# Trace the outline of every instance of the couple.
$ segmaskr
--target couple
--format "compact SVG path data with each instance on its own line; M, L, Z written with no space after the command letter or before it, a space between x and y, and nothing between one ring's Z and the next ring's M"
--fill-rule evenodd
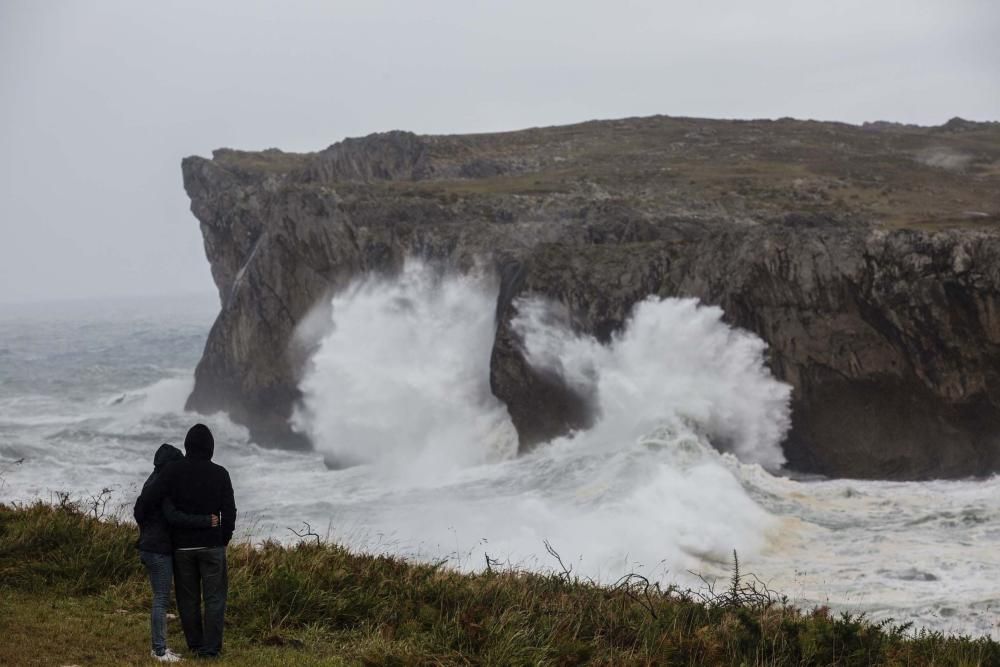
M214 439L209 429L200 423L188 430L184 443L185 455L169 444L162 445L155 454L153 472L146 481L133 511L140 530L138 548L152 585L153 597L151 620L152 656L163 662L176 662L182 658L166 647L166 616L170 594L171 578L175 581L177 606L188 647L197 657L216 657L221 653L227 590L226 546L233 536L236 513L232 484L227 469L212 462Z

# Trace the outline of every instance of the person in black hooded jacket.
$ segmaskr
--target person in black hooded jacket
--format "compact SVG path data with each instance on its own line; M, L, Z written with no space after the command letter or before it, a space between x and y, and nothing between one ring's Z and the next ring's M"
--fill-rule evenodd
M156 482L143 489L136 506L143 510L160 505L166 499L171 499L177 510L190 514L218 514L220 519L219 525L211 527L172 525L170 532L174 555L174 569L177 604L188 647L201 657L216 657L221 653L228 582L226 556L226 548L235 530L236 509L230 476L225 468L211 461L214 451L214 439L209 429L202 424L195 424L187 433L184 444L185 456L182 460L169 464Z
M160 506L143 507L137 502L133 512L140 531L136 546L140 552L140 558L147 570L153 591L151 615L151 631L152 657L163 662L174 662L181 658L167 647L166 618L173 572L173 550L170 534L171 526L198 528L210 527L219 523L217 515L205 514L190 514L179 511L170 499L166 497ZM144 489L152 485L161 475L168 463L183 459L183 455L177 448L165 443L159 447L154 456L154 470L143 485Z

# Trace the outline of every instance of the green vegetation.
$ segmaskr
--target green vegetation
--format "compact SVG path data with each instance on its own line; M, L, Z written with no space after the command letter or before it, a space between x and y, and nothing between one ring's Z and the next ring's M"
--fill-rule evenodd
M311 154L288 153L275 149L256 152L222 148L213 152L213 159L222 166L239 171L266 175L271 174L286 174L295 172L308 166Z
M295 546L237 544L230 548L230 597L224 665L449 665L456 664L523 665L859 665L1000 665L1000 645L986 639L954 638L832 613L823 608L801 613L735 568L725 592L700 594L660 588L635 575L608 587L580 580L567 571L544 575L492 568L473 576L389 557L354 554L338 546L307 539ZM65 499L58 505L0 506L0 665L144 664L148 657L147 585L134 548L135 528L115 517L97 520L98 506L89 511ZM169 629L172 647L184 648L176 620Z

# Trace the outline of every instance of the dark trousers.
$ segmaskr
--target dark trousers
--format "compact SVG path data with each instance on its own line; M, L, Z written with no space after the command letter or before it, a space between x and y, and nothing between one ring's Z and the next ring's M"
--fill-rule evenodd
M169 603L172 575L172 556L168 555L142 551L140 557L148 572L153 594L151 614L151 643L153 652L157 655L163 655L166 649L167 635L166 615Z
M217 655L221 653L228 583L225 546L192 550L175 550L174 555L174 568L177 604L182 626L189 649L199 655ZM202 602L204 602L204 617L202 613Z

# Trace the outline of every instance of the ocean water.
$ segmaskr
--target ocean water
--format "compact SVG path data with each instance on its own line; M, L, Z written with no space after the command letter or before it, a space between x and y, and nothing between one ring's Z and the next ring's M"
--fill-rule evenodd
M938 630L1000 638L1000 479L907 483L798 479L783 470L780 442L788 425L788 388L767 373L762 342L721 322L722 312L690 300L648 300L637 306L624 332L606 345L570 332L557 305L524 300L517 323L531 363L562 375L590 398L600 414L593 428L544 444L526 456L516 456L516 436L505 409L489 392L488 373L496 285L484 276L441 277L412 262L396 281L361 281L333 299L331 315L317 315L302 336L317 337L318 349L302 382L304 397L293 424L317 442L316 452L294 453L249 444L246 431L224 417L184 413L183 405L218 303L204 298L0 306L0 502L50 500L63 491L83 500L110 488L112 509L128 511L162 441L180 445L190 424L204 420L216 433L216 460L231 471L239 509L238 532L247 539L295 540L304 527L361 550L393 553L473 571L490 560L541 570L558 567L545 548L546 540L578 574L610 582L631 571L688 587L726 574L734 548L742 567L803 606L829 605ZM343 469L328 469L329 459L354 464Z

